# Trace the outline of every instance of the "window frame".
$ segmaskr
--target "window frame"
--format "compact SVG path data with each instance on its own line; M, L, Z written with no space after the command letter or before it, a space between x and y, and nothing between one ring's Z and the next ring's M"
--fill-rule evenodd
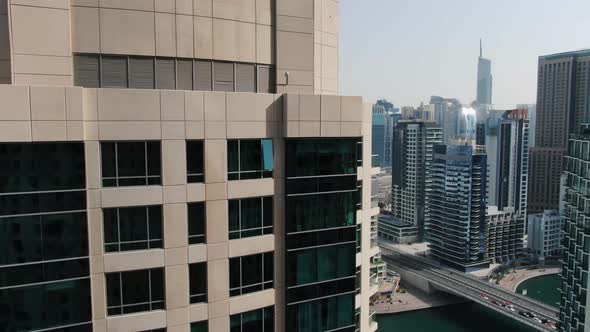
M262 329L258 332L273 332L276 328L275 323L276 325L275 316L275 305L265 307L235 314L230 315L230 332L243 332L243 328L244 322L243 315L254 314L259 310L261 314L261 321L260 319ZM232 329L232 321L239 321L238 325L240 329ZM265 319L266 317L270 317L270 321L272 324L269 331L267 328L267 323Z
M205 145L203 140L186 140L186 155L187 183L205 183ZM200 155L201 163L200 167L201 169L201 173L192 173L188 171L191 169L189 162L189 154L194 153L193 149L198 147L194 145L200 145L201 157Z
M146 269L139 270L115 272L105 273L106 285L106 293L107 317L112 316L117 316L131 314L141 312L147 312L157 310L166 310L166 301L165 272L163 267L158 268ZM148 271L148 302L126 303L124 293L123 275L141 271ZM109 302L108 297L110 293L109 288L110 284L109 279L112 276L118 277L118 285L113 287L118 287L120 303L120 305L112 306L107 305ZM161 273L162 287L162 300L153 300L152 296L154 284L154 277L152 277L152 272L156 272ZM126 307L140 306L142 305L149 305L149 310L142 310L125 312L123 309ZM120 309L119 313L109 313L113 309ZM159 306L154 307L155 303Z
M229 268L230 282L229 286L230 297L248 294L275 288L274 287L275 272L274 269L274 251L269 251L271 252L257 253L257 254L234 257L229 259ZM244 284L244 266L243 260L248 257L252 257L255 256L260 256L261 258L260 275L261 281L256 283ZM239 286L232 287L232 268L236 262L238 262L236 266L239 266ZM265 267L265 262L269 256L272 263L272 276L271 280L266 280ZM261 287L258 290L257 286Z
M103 223L104 249L105 253L123 252L143 250L160 249L164 248L163 223L163 209L161 205L150 205L146 206L125 207L109 208L103 208ZM145 208L145 214L146 218L145 220L147 239L143 240L121 241L121 209L140 209ZM115 211L115 217L117 220L117 231L118 242L106 242L107 227L106 211ZM159 209L160 223L160 230L161 238L150 238L151 232L150 216L152 209ZM121 249L122 244L132 244L135 243L146 243L147 248L143 249ZM108 245L117 245L117 250L107 250Z
M232 139L227 141L227 152L228 156L227 161L227 168L228 166L227 175L229 181L240 180L246 180L270 178L274 178L274 168L275 164L274 157L274 140L270 138L262 138L260 139ZM242 170L242 142L256 142L257 140L260 144L260 169L256 170ZM272 163L272 170L265 169L265 143L267 143L270 142L271 148L270 152L272 153L271 157ZM230 159L229 155L234 153L231 150L237 142L237 159ZM232 170L233 168L232 161L237 163L237 170ZM245 176L247 174L257 174L255 177Z
M100 141L101 167L101 184L103 188L120 187L145 186L155 185L162 186L162 162L161 141L149 140L143 141L132 140L128 141ZM130 143L144 144L144 160L145 173L143 176L139 175L131 176L119 176L120 171L119 162L119 144L128 144ZM114 168L115 176L104 176L105 160L105 146L108 144L114 144L113 154L115 159L114 162ZM158 162L159 164L158 175L150 175L150 171L149 162L151 159L148 153L150 149L148 145L151 143L156 144L158 148ZM141 179L145 180L143 184L120 184L120 180L139 180ZM115 181L114 184L105 184L105 181L110 181L108 180Z
M260 197L252 197L236 199L232 199L228 201L228 232L229 240L233 240L266 235L274 233L274 196L262 196ZM243 216L242 207L243 200L254 200L259 198L260 202L260 226L251 228L242 228L242 220ZM238 229L232 231L231 226L232 202L239 204L237 208L238 214ZM270 203L271 221L270 225L265 223L265 202ZM243 234L246 233L256 231L257 230L261 231L257 234L249 235ZM236 237L232 237L233 233L238 235Z
M202 303L207 303L208 299L208 293L207 291L208 287L207 268L207 262L201 262L197 263L193 263L189 264L189 304ZM192 282L193 278L193 272L196 273L200 272L203 273L204 285L204 291L205 292L201 293L192 294L193 288ZM202 282L201 278L197 278L200 276L194 276ZM194 271L198 268L203 269L199 271Z

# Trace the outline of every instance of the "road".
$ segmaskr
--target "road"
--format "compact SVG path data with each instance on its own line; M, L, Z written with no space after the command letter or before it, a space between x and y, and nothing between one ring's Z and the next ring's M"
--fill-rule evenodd
M557 309L526 297L503 289L459 271L442 266L437 263L422 257L401 252L392 247L382 245L381 250L383 260L394 268L409 271L417 274L427 280L437 288L465 298L471 300L537 329L541 331L555 331L555 330L533 319L519 315L519 311L529 311L541 319L545 319L556 323L558 315ZM513 303L514 311L493 303L492 301Z

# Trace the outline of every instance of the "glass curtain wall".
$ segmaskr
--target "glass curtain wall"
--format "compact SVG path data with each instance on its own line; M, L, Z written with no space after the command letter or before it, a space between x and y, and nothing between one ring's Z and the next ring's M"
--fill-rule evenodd
M355 310L354 306L356 261L356 234L357 226L356 213L359 201L357 177L357 165L360 158L359 138L331 139L306 139L286 140L286 245L287 249L286 260L286 298L287 304L286 331L315 332L334 330L343 331L353 331L355 327Z

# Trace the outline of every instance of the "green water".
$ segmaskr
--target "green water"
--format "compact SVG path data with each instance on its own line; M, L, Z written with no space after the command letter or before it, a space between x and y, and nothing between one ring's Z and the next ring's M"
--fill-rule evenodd
M474 303L465 303L456 305L390 315L381 315L376 318L379 324L378 332L478 332L531 332L535 330L511 319L492 310ZM559 276L551 275L530 279L521 284L518 289L527 288L528 292L527 296L552 305L559 300L559 294L557 290L559 283Z
M523 289L527 290L526 296L547 304L554 306L557 306L560 299L560 292L557 290L560 285L561 280L559 275L548 275L529 279L520 284L517 289L517 292L521 294Z

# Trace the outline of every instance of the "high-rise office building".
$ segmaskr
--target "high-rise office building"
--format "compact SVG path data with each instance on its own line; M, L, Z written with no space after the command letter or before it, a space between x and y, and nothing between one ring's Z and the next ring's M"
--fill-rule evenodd
M581 124L590 120L590 96L588 92L590 72L590 49L549 55L539 57L535 134L535 144L530 153L530 179L528 199L528 210L533 213L540 213L546 210L559 209L560 178L563 167L563 159L570 130Z
M492 104L492 83L491 64L491 60L487 59L483 57L482 43L480 38L480 54L478 59L477 82L477 95L476 100L477 104L483 106Z
M377 330L369 314L369 296L378 288L370 282L371 256L379 253L370 240L371 222L379 210L371 207L371 105L363 105L361 98L330 95L338 90L338 2L329 0L195 1L0 1L0 22L10 22L10 29L0 25L0 54L0 78L5 85L0 85L0 328L4 331L263 331ZM313 61L319 53L324 61Z
M524 251L524 237L525 233L528 174L528 156L529 150L528 145L529 135L527 110L516 109L507 111L502 115L497 132L497 146L493 154L496 159L490 159L490 166L497 173L490 177L489 182L494 198L494 205L488 205L488 240L489 258L494 263L508 262L523 255Z
M529 148L529 122L526 110L518 109L514 110L506 111L499 125L497 157L496 165L497 169L497 179L496 202L498 209L513 208L515 212L524 216L526 215L527 203L528 182Z
M392 213L394 217L417 228L422 239L424 231L424 218L426 187L430 180L430 166L433 156L433 145L442 144L442 131L435 122L415 121L400 121L394 129L393 142L393 157L394 163L392 169Z
M386 100L382 99L377 101L375 105L373 105L372 118L372 152L374 156L376 165L388 171L391 169L392 139L393 129L400 118L401 114L395 112L394 105Z
M435 145L433 149L433 158L430 168L431 181L427 184L426 199L426 226L425 235L429 243L430 254L437 259L455 268L466 271L489 266L489 260L487 256L486 215L487 171L487 156L481 146L466 145Z
M565 179L563 199L564 204L563 211L565 222L564 233L565 237L562 243L563 256L562 257L561 292L560 311L561 331L568 332L579 332L588 331L588 297L587 290L588 286L590 251L590 214L587 207L590 178L588 171L590 164L590 125L585 124L578 127L575 134L570 135L565 161L564 173Z
M434 120L443 131L443 140L444 144L448 144L451 139L456 139L459 135L460 123L462 119L462 107L459 101L453 98L452 99L435 96L431 96L430 105L434 105Z

